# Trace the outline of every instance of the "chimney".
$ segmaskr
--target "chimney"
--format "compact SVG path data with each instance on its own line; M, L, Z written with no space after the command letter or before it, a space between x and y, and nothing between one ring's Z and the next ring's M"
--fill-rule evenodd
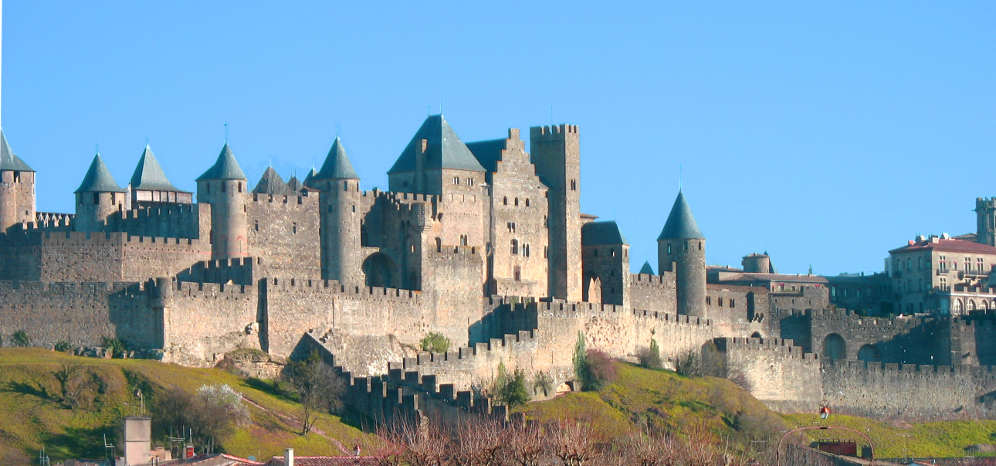
M285 465L288 466L294 466L294 452L293 448L287 448L285 451Z

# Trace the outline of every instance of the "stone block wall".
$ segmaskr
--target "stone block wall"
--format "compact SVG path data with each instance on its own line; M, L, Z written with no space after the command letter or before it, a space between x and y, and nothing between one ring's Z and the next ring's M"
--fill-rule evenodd
M636 310L644 310L667 313L676 313L676 288L674 272L664 272L659 275L637 274L632 274L629 281L629 290L628 288L630 306Z
M753 396L772 408L784 412L815 412L823 396L819 357L814 354L805 352L790 340L774 338L765 339L749 338L718 338L713 341L715 346L703 348L704 368L712 375L730 378L750 391Z
M161 303L155 286L142 283L115 283L101 282L79 283L56 283L0 281L0 332L4 345L11 345L11 335L20 330L24 330L33 346L50 347L61 341L74 346L99 346L103 337L115 337L139 348L161 348L163 317Z
M164 319L163 334L163 360L191 366L212 366L223 358L224 354L239 348L260 348L259 326L257 313L258 295L254 286L180 282L171 281L169 286L163 286Z
M105 231L124 232L134 236L168 237L173 238L207 238L210 231L210 204L203 204L150 203L127 210L119 210L107 217Z
M248 243L250 255L263 258L274 276L321 278L321 257L319 227L319 196L305 193L301 195L282 195L252 194L247 203L248 215Z

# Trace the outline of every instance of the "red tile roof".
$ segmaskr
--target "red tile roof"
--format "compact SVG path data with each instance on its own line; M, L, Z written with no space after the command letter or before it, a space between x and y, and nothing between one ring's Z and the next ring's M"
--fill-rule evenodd
M911 241L905 246L891 250L890 253L900 253L929 250L933 250L941 252L967 253L996 255L996 248L985 244L954 238L947 239L939 238L931 238L921 241Z

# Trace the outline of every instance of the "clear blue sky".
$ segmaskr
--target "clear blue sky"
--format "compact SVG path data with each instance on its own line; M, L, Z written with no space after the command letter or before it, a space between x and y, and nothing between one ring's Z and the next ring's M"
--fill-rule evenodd
M193 192L195 178L213 162L224 140L223 122L231 123L231 146L253 184L270 162L286 177L320 164L338 131L366 189L387 186L386 172L428 112L442 111L464 141L504 137L507 128L561 122L580 124L582 143L582 211L618 221L630 245L634 270L648 258L656 269L656 239L676 194L679 165L683 166L683 188L708 242L708 262L735 265L745 253L768 250L780 271L833 273L880 270L887 251L920 233L975 231L974 198L996 194L993 172L996 99L996 2L845 2L823 7L795 1L778 4L676 2L565 4L544 1L483 6L473 2L399 2L43 1L9 0L4 5L2 122L14 151L38 171L38 210L72 212L77 188L97 144L119 184L127 184L147 137L173 183Z

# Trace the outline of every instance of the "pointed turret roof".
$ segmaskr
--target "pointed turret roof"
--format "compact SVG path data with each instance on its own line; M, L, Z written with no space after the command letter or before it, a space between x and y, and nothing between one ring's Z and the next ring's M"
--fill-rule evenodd
M334 141L321 168L313 179L360 179L354 170L338 135Z
M290 193L296 193L301 190L303 186L300 180L296 176L292 176L286 183L287 188Z
M303 184L305 187L314 189L315 187L314 183L317 175L317 173L313 167L304 179Z
M196 179L197 181L206 180L236 180L241 179L245 181L246 177L235 158L227 142L226 142L219 155L214 165Z
M260 194L266 194L277 195L288 194L290 191L287 185L276 171L272 167L268 167L264 172L256 186L252 191L253 193Z
M130 183L133 190L180 191L170 183L148 144L147 144L144 149L137 166L131 178Z
M680 190L671 210L671 211L664 227L657 240L666 239L704 239L704 236L698 228L695 220L682 192Z
M25 171L35 171L30 167L24 161L14 154L7 141L4 132L0 130L0 170Z
M645 261L639 272L641 274L655 275L655 273L649 261Z
M81 184L74 193L91 192L126 192L116 182L98 152L94 157L84 178Z
M459 138L443 117L442 115L432 115L426 119L406 147L388 173L413 172L416 168L416 156L418 145L422 139L427 140L425 169L453 169L473 171L485 171L471 151Z

